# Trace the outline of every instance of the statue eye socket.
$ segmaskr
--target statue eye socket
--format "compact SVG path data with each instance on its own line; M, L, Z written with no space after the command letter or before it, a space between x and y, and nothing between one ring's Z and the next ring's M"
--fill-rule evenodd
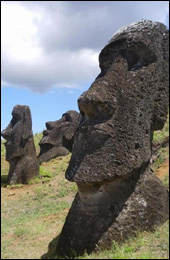
M143 67L146 67L157 60L157 58L153 51L141 43L135 48L133 47L122 50L121 55L127 60L128 64L129 71L130 70L137 70Z
M18 114L14 113L12 113L13 119L12 117L11 124L12 122L12 126L13 128L15 124L16 125L17 122L21 120L21 118Z
M66 121L72 122L72 118L71 118L70 114L65 113L63 116L65 117Z
M157 60L157 58L156 53L155 53L147 46L142 42L133 43L132 40L127 43L126 39L122 39L114 42L111 42L107 48L104 48L100 54L99 59L100 62L101 72L98 77L99 78L104 76L112 65L112 64L116 58L116 57L121 56L125 58L128 64L128 70L137 70L143 67L146 67Z

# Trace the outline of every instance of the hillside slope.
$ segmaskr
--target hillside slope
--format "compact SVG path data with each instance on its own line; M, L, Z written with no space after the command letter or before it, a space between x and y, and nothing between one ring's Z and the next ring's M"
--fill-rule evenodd
M54 259L54 254L57 238L60 233L67 214L77 190L76 184L66 181L64 174L69 162L71 154L67 156L54 159L49 162L43 163L40 167L40 178L35 178L27 185L6 186L5 182L8 171L8 164L5 160L5 151L3 141L1 141L1 191L2 197L1 204L2 208L1 213L2 224L1 225L2 230L1 232L2 244L1 259ZM89 256L87 255L77 258L79 259L169 259L169 221L162 226L157 228L154 233L149 233L145 232L137 235L137 238L129 240L122 245L118 245L114 242L111 250L102 250ZM167 145L157 150L157 155L152 167L156 173L167 187L169 186L169 148ZM154 138L155 146L161 143L169 134L169 125L168 120L163 130L155 133ZM41 138L42 134L34 135L37 152L38 155L38 143Z

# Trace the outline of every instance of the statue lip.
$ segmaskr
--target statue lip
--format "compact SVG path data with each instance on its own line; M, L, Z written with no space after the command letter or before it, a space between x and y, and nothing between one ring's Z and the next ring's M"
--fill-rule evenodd
M56 145L54 145L50 143L43 143L40 145L44 147L47 146L51 146L51 148L55 146Z
M55 148L55 146L49 143L42 143L41 146L40 153L38 157L52 149L54 146Z
M53 146L57 146L55 145L48 140L49 141L43 140L44 138L39 142L40 147L41 146L45 146L49 145L53 147Z
M110 120L101 120L91 121L90 123L89 118L85 117L87 118L84 118L84 122L82 122L82 125L81 123L78 129L78 132L84 131L93 132L99 132L105 134L106 134L105 128L104 130L103 128L104 126L108 128L106 129L111 129L111 132L113 132L113 127L109 121Z
M49 135L48 130L44 130L43 133L43 137L46 136L48 136Z

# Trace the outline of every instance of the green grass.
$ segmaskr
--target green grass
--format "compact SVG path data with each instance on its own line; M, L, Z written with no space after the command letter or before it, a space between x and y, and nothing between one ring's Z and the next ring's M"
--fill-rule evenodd
M163 177L161 180L163 183L165 187L169 188L169 174L168 174L164 176Z
M166 148L161 148L159 151L158 157L156 159L153 163L152 166L153 171L154 171L160 167L161 165L166 159L167 158L169 157L169 147L164 147Z
M2 220L1 225L2 247L2 259L38 259L47 251L48 244L53 237L60 232L64 221L76 192L76 184L69 183L65 180L64 173L70 159L70 155L54 159L47 163L43 163L40 167L40 176L35 178L30 181L29 185L15 185L2 187L6 180L9 168L9 164L5 160L5 150L3 146L3 142L1 140L1 169L2 167L1 175L2 199L2 207L1 216ZM42 135L35 135L36 143L36 148Z
M160 143L167 137L169 137L169 112L168 115L167 120L162 130L156 131L154 132L153 141L156 144ZM153 171L154 171L159 168L164 161L169 157L169 147L165 147L161 148L158 152L158 156L152 165L152 167Z
M2 254L2 259L39 259L43 253L44 254L47 249L48 244L53 237L60 232L63 224L63 222L71 205L74 194L70 188L69 193L69 200L63 196L61 201L58 191L60 188L59 180L62 176L57 176L49 183L28 185L21 188L14 186L7 188L2 188L2 207L1 216ZM31 258L30 257L30 250L33 254ZM23 192L25 188L27 192Z
M8 205L3 205L2 216L3 219L1 229L2 227L2 233L5 234L10 234L11 232L11 226L12 228L12 232L15 232L24 229L28 226L29 226L31 231L31 225L33 225L34 229L34 230L40 227L34 226L34 221L35 221L40 218L48 216L52 214L56 214L60 211L64 209L69 208L70 205L66 202L62 201L57 201L57 195L56 197L52 197L45 192L41 190L37 190L34 196L22 196L22 198L16 201L16 204L12 201L8 202ZM3 218L3 217L8 216L9 212L12 212L12 218L10 217Z
M118 245L117 243L113 243L112 249L108 250L104 250L97 252L99 253L94 253L89 256L87 254L85 255L81 258L76 258L79 259L168 259L169 247L169 231L168 233L169 222L168 222L156 229L155 233L149 233L145 232L138 234L136 238L130 239L122 245Z
M107 249L98 248L98 251L89 255L86 253L81 257L75 257L75 259L169 259L169 220L165 224L157 228L154 233L147 232L139 233L135 238L131 238L121 245L113 241L111 248L106 250ZM52 240L49 245L49 249L47 254L43 256L43 259L62 259L55 257L55 250L57 241L57 237L56 239Z
M4 156L5 156L5 145L4 147L5 140L1 140L1 157Z
M165 137L169 136L169 114L168 112L167 120L162 130L155 131L154 133L153 140L155 143L159 143L163 141L165 138Z
M38 144L42 138L43 136L42 132L40 133L35 133L34 137L34 141L36 150L36 154L38 155L40 151L40 146Z

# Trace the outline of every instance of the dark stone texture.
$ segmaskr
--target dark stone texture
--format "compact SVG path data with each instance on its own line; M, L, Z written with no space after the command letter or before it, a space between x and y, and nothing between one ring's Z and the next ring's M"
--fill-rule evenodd
M13 108L12 115L12 119L7 127L3 130L1 134L3 138L7 140L5 144L6 150L6 159L10 165L7 182L12 185L13 184L21 183L26 184L28 180L37 175L38 175L39 171L38 160L37 162L35 147L33 138L32 127L32 122L30 108L27 106L17 105Z
M61 119L56 121L48 122L46 124L46 128L48 129L43 132L43 137L39 143L40 147L40 153L38 157L38 159L40 163L46 161L48 161L59 156L64 156L68 154L72 151L72 147L74 142L74 134L79 124L81 117L81 116L78 112L71 110L63 114Z
M153 230L154 226L166 221L168 216L169 200L169 195L167 190L162 185L159 179L151 172L148 170L139 178L141 171L121 177L116 178L114 181L95 184L78 184L79 191L73 203L60 236L57 248L57 255L71 257L74 251L76 255L83 255L86 249L88 254L95 250L96 244L104 248L108 248L112 245L112 241L122 242L126 239L134 235L136 231Z
M166 120L168 107L169 81L169 36L168 31L162 23L143 20L123 28L115 34L99 55L101 72L89 89L81 95L78 101L80 111L83 117L78 129L75 134L75 140L70 163L66 172L66 178L77 183L78 187L78 192L66 220L57 245L57 254L70 257L73 253L81 255L86 251L90 253L99 245L107 248L113 240L120 242L133 235L140 230L153 230L155 226L165 222L169 216L169 194L165 187L150 169L150 161L152 153L152 147L153 131L162 129Z

